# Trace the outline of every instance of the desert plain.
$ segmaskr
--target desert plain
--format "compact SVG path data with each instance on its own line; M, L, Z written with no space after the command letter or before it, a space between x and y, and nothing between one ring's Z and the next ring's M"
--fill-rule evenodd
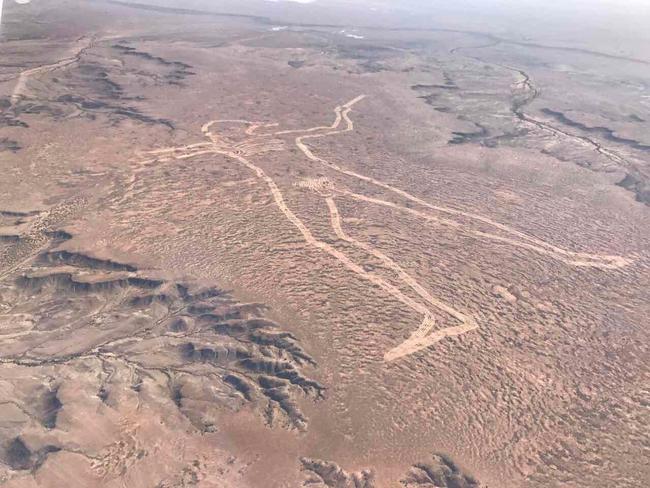
M171 487L498 488L523 487L642 488L649 479L650 174L650 53L640 47L620 48L535 30L527 38L474 22L465 27L443 15L426 22L359 5L328 7L319 3L56 0L19 5L5 1L0 37L0 482L5 487Z

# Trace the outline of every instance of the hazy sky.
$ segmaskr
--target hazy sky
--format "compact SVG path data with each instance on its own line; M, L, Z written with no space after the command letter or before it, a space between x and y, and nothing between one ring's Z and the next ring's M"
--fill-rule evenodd
M593 45L612 52L633 52L650 58L650 0L312 0L196 0L132 0L136 2L188 8L195 8L270 16L278 21L296 19L337 23L355 22L355 25L381 25L423 27L437 27L488 32L506 37L563 43L585 47ZM14 4L14 0L4 0L6 11L11 1L12 10L22 8ZM32 0L33 3L50 3L50 0ZM300 17L295 16L296 11L301 11Z

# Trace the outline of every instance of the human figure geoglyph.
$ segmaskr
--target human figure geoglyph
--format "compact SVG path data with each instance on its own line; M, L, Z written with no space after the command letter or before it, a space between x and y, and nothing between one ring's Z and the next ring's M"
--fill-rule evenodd
M317 156L307 144L311 140L354 131L354 124L350 117L353 107L366 97L362 95L334 109L335 119L331 125L303 129L277 130L278 123L262 123L239 119L221 119L207 122L200 128L205 140L194 144L143 152L152 159L143 162L181 160L208 154L219 154L245 166L266 184L278 208L300 233L305 242L332 256L347 268L417 313L422 317L421 322L405 341L384 353L384 360L389 362L421 350L447 337L460 335L479 328L473 316L435 297L396 261L381 251L345 233L335 198L349 198L407 213L420 219L463 231L480 238L514 246L552 258L571 266L598 268L608 270L626 266L631 261L625 257L574 252L563 249L481 215L433 204L387 183L356 172ZM376 273L368 271L335 246L317 239L308 227L286 203L281 189L271 177L252 160L259 158L270 151L285 151L292 145L286 142L287 136L291 136L294 144L307 159L345 176L366 182L412 203L408 206L357 193L338 187L327 177L311 178L297 182L298 186L314 191L324 199L330 214L330 224L337 238L375 257L388 269L394 272L400 282L398 286ZM436 329L436 317L444 317L455 324ZM475 223L476 227L467 227L467 221ZM454 220L454 216L462 219L464 223ZM404 292L405 287L410 290L408 294Z

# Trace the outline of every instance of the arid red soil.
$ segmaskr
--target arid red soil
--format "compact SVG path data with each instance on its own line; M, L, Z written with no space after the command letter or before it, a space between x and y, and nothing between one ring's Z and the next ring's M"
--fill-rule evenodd
M576 47L515 40L474 30L389 28L333 13L319 22L319 5L286 8L266 2L215 6L61 0L27 6L5 5L0 42L0 482L6 487L173 487L496 488L523 487L640 488L650 476L647 463L650 284L650 145L649 60Z

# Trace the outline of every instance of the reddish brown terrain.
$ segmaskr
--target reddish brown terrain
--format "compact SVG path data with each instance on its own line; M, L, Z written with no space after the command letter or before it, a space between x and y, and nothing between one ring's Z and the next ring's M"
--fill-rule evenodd
M650 357L650 53L637 48L624 51L548 38L508 36L473 25L423 26L379 10L329 10L322 6L261 2L142 2L56 0L20 5L5 1L0 42L0 484L7 487L402 488L641 488L650 480Z

